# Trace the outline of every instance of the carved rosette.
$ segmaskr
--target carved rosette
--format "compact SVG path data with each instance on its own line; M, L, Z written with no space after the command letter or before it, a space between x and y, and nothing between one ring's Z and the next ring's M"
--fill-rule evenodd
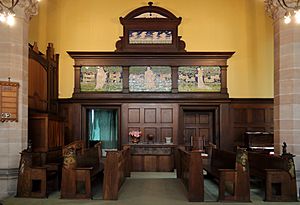
M17 5L21 8L24 9L24 12L26 20L28 21L30 20L32 16L34 16L38 14L38 0L20 0L19 4Z

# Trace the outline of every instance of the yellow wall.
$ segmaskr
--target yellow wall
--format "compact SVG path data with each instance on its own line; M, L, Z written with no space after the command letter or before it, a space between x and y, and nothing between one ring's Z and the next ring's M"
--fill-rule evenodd
M167 9L183 19L179 29L179 34L186 43L186 51L237 51L229 61L228 74L228 85L230 97L239 98L265 98L273 97L273 31L271 19L265 14L263 0L158 0L153 4ZM30 23L30 31L29 35L30 43L37 41L41 51L44 52L48 42L53 42L56 52L60 54L59 88L60 98L72 97L74 82L73 61L65 51L114 51L116 42L122 34L122 27L119 21L119 17L124 16L133 9L146 5L148 1L134 0L111 0L107 1L101 0L41 0L39 15L34 17Z

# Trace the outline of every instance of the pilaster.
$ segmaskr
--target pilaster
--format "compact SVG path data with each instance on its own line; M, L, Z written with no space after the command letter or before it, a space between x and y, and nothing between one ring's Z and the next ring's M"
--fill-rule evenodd
M16 21L14 26L9 26L0 22L0 81L7 81L9 76L13 82L19 82L20 85L19 90L18 106L19 111L18 116L18 122L0 122L0 199L4 198L10 195L14 195L16 192L17 176L19 163L20 153L27 145L28 110L28 21L31 15L32 14L38 11L30 6L37 5L33 4L34 0L21 0L15 9L16 15Z

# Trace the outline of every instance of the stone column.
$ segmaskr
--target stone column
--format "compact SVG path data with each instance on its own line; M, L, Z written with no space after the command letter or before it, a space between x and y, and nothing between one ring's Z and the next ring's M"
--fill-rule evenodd
M14 11L16 12L16 22L14 26L9 26L0 22L0 81L7 81L9 76L12 82L19 82L20 86L19 91L18 107L19 111L18 116L18 122L0 122L0 199L16 193L17 178L20 155L19 153L27 146L28 108L28 23L30 16L37 13L37 4L36 0L20 0L19 4L15 7Z
M281 153L281 147L283 142L286 142L288 146L287 151L295 155L294 161L295 159L297 178L297 186L299 191L300 183L300 25L295 23L293 20L290 24L284 24L283 19L285 11L278 5L278 1L266 0L266 9L273 18L274 22L274 67L274 137L275 151L277 154Z

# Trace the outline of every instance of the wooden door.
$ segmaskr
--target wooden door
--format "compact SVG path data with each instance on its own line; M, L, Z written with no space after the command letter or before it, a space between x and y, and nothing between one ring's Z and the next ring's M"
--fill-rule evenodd
M190 142L192 146L201 149L201 145L203 148L203 146L208 144L208 142L214 142L214 133L215 135L214 126L214 119L213 111L196 111L190 110L188 111L184 111L183 120L184 126L183 124L184 132L184 138Z

